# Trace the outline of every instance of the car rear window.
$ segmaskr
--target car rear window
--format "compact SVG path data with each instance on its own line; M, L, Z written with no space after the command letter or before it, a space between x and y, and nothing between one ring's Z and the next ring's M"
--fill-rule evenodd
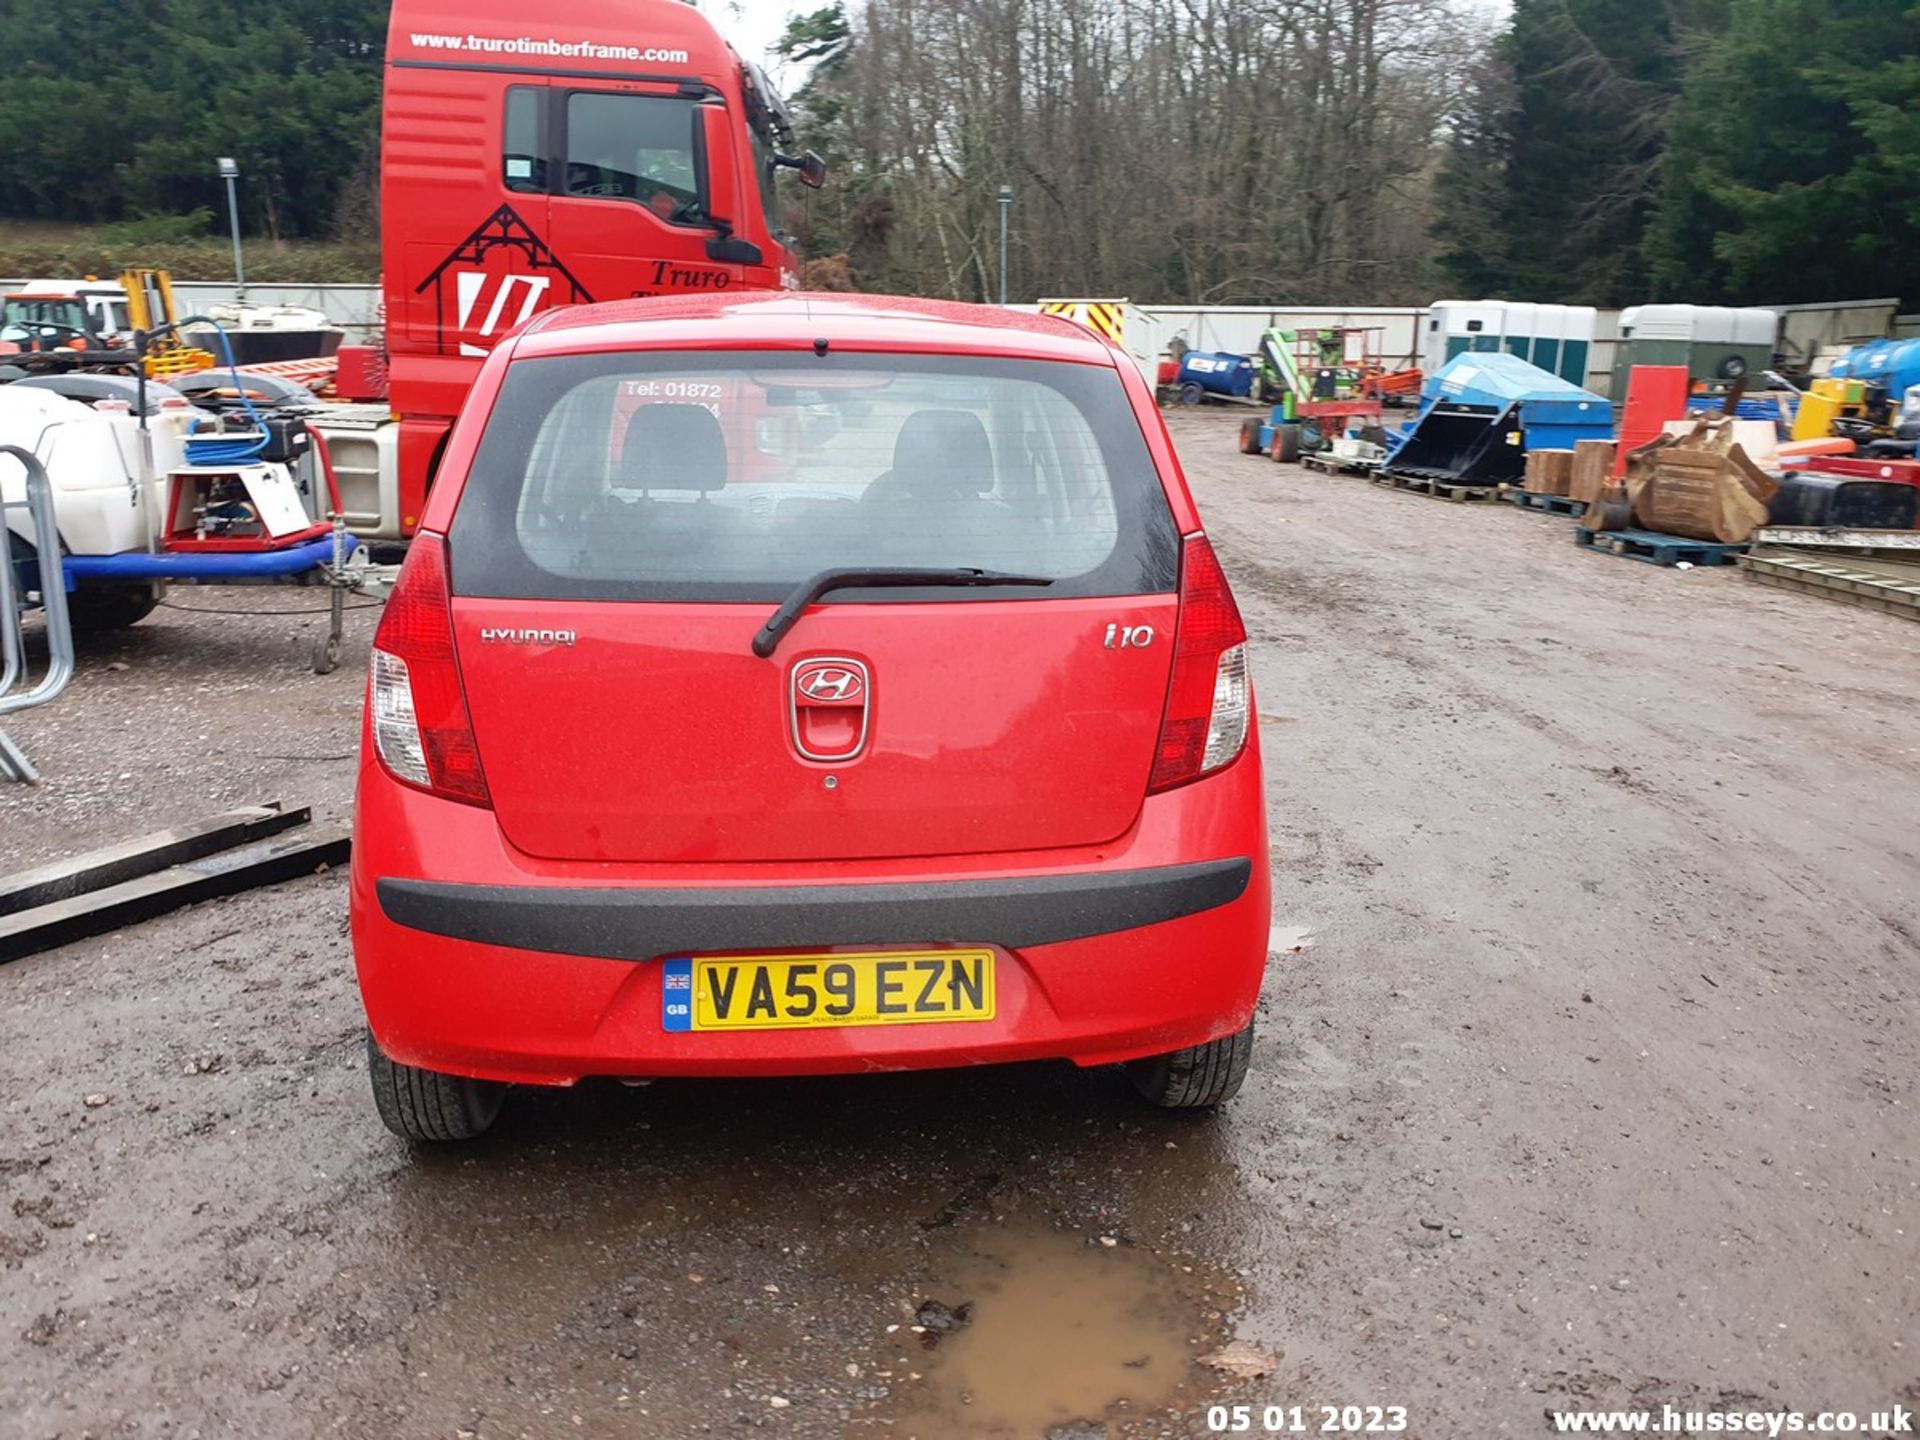
M541 358L514 363L495 403L452 525L453 587L460 594L510 598L779 601L802 579L834 566L971 567L1053 578L1047 590L840 591L835 603L911 598L944 601L1160 593L1176 587L1178 539L1151 456L1118 375L1108 367L956 356L645 352Z

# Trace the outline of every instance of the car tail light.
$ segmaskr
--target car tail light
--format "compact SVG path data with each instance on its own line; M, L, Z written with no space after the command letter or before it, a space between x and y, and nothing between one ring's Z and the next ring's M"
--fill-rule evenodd
M1245 628L1219 562L1205 536L1188 536L1183 547L1180 602L1169 693L1149 785L1150 794L1173 788L1220 769L1237 757L1244 747L1250 720L1251 694L1247 666Z
M381 764L397 779L446 798L481 806L491 806L460 678L454 646L445 543L440 535L422 532L415 537L376 632L372 654L370 696L374 741Z

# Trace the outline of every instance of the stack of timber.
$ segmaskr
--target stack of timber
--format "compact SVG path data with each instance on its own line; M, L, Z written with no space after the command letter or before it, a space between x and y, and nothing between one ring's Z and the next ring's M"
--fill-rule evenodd
M1541 449L1527 452L1522 489L1537 494L1568 496L1571 492L1572 469L1575 451L1560 449Z
M1579 517L1586 507L1570 498L1575 450L1543 449L1527 452L1522 484L1518 486L1505 485L1501 486L1501 498L1519 507L1549 514Z
M0 963L100 934L192 904L323 871L348 860L351 840L344 826L309 826L310 808L285 809L276 801L248 807L0 878Z
M1603 490L1609 481L1614 466L1616 447L1615 442L1603 440L1579 440L1574 447L1567 494L1585 510L1590 510L1597 506Z

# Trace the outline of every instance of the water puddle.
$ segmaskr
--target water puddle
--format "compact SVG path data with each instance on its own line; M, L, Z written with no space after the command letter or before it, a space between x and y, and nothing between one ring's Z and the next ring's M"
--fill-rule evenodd
M1313 947L1317 937L1312 927L1293 925L1275 925L1270 928L1269 956L1300 953Z
M1146 1416L1175 1402L1190 1375L1192 1358L1219 1334L1219 1312L1229 1307L1207 1279L1114 1239L1029 1226L983 1226L955 1239L965 1247L929 1281L914 1319L889 1337L900 1346L895 1366L892 1434L929 1440L1045 1440L1049 1433L1102 1435L1098 1422Z

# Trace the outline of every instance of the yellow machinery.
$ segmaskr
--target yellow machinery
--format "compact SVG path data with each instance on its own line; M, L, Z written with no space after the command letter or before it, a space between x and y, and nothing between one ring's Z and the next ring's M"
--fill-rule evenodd
M172 327L177 321L169 271L149 268L128 268L121 273L120 282L128 297L129 329L151 332L158 326ZM210 352L186 344L179 336L177 329L169 328L149 341L144 364L149 378L161 378L212 369L217 362Z
M1833 422L1841 417L1863 415L1865 410L1865 386L1863 381L1823 378L1812 381L1799 400L1791 438L1796 441L1826 438L1833 433Z

